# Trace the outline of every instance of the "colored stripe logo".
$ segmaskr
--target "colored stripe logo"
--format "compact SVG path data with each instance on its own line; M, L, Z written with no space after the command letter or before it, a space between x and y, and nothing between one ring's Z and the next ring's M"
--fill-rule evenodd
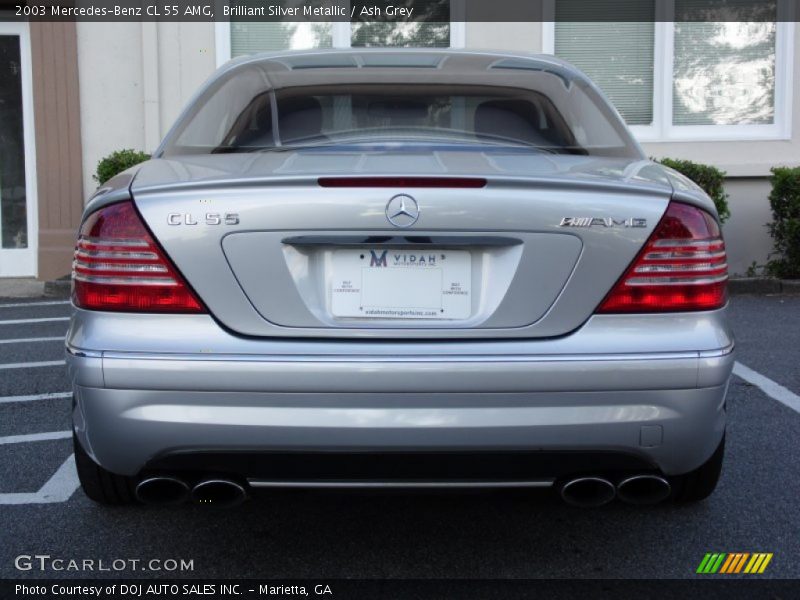
M706 553L696 571L697 574L763 574L773 557L773 553Z

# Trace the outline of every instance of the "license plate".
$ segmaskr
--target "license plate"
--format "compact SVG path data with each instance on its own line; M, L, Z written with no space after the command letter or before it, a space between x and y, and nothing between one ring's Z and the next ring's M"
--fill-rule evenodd
M457 250L401 250L368 248L364 249L345 249L333 251L331 267L331 308L334 316L382 319L467 319L471 312L471 257L469 252Z

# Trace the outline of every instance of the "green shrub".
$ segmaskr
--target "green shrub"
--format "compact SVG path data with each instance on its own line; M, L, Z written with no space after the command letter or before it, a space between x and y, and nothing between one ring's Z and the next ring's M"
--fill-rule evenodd
M772 188L769 198L773 216L773 222L767 225L774 242L774 251L767 264L767 271L772 275L783 278L800 278L800 167L793 168L785 167L776 167L771 169L772 175L770 179Z
M150 159L150 155L144 152L138 151L131 149L123 149L112 153L98 162L96 173L93 178L101 185L116 175L129 168L135 165Z
M724 189L725 172L715 167L686 160L670 159L666 158L657 161L681 173L693 181L707 193L714 202L721 222L725 222L730 216L730 212L727 201L728 195Z

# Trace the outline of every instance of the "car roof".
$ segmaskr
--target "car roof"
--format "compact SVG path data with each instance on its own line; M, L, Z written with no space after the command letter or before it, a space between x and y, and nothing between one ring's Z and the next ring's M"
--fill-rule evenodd
M395 79L402 71L404 76L432 76L443 81L467 77L471 81L485 79L500 72L538 71L556 75L568 87L575 79L593 85L584 74L567 62L550 55L449 49L405 48L366 48L362 49L320 49L300 51L269 52L243 56L228 62L219 69L214 79L248 66L258 66L276 87L290 79L295 86L304 79L314 83L329 78L321 72L330 72L330 77L367 76L377 84L383 79Z

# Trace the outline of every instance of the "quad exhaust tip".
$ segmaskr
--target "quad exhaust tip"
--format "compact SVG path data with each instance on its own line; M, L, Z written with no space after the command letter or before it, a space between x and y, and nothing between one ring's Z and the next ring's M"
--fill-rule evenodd
M623 479L616 486L609 480L601 477L591 476L573 479L564 484L560 490L562 499L570 505L581 507L598 507L610 502L616 497L626 503L638 505L651 505L659 503L669 498L672 490L668 481L663 477L651 474L640 474Z
M655 475L637 475L625 479L620 482L617 487L617 495L621 501L633 504L643 505L656 504L668 498L671 493L671 487L669 483L665 478Z
M612 501L616 495L616 489L614 485L606 479L599 477L581 477L569 481L563 485L560 492L563 500L571 505L579 507L598 507Z
M239 484L233 481L224 479L209 479L201 482L194 486L191 492L191 499L198 504L218 507L223 508L227 508L239 505L247 498L246 490Z
M183 481L174 477L160 476L145 478L136 486L135 493L136 498L141 502L145 504L158 505L176 505L186 501L189 496L190 492L189 486Z

